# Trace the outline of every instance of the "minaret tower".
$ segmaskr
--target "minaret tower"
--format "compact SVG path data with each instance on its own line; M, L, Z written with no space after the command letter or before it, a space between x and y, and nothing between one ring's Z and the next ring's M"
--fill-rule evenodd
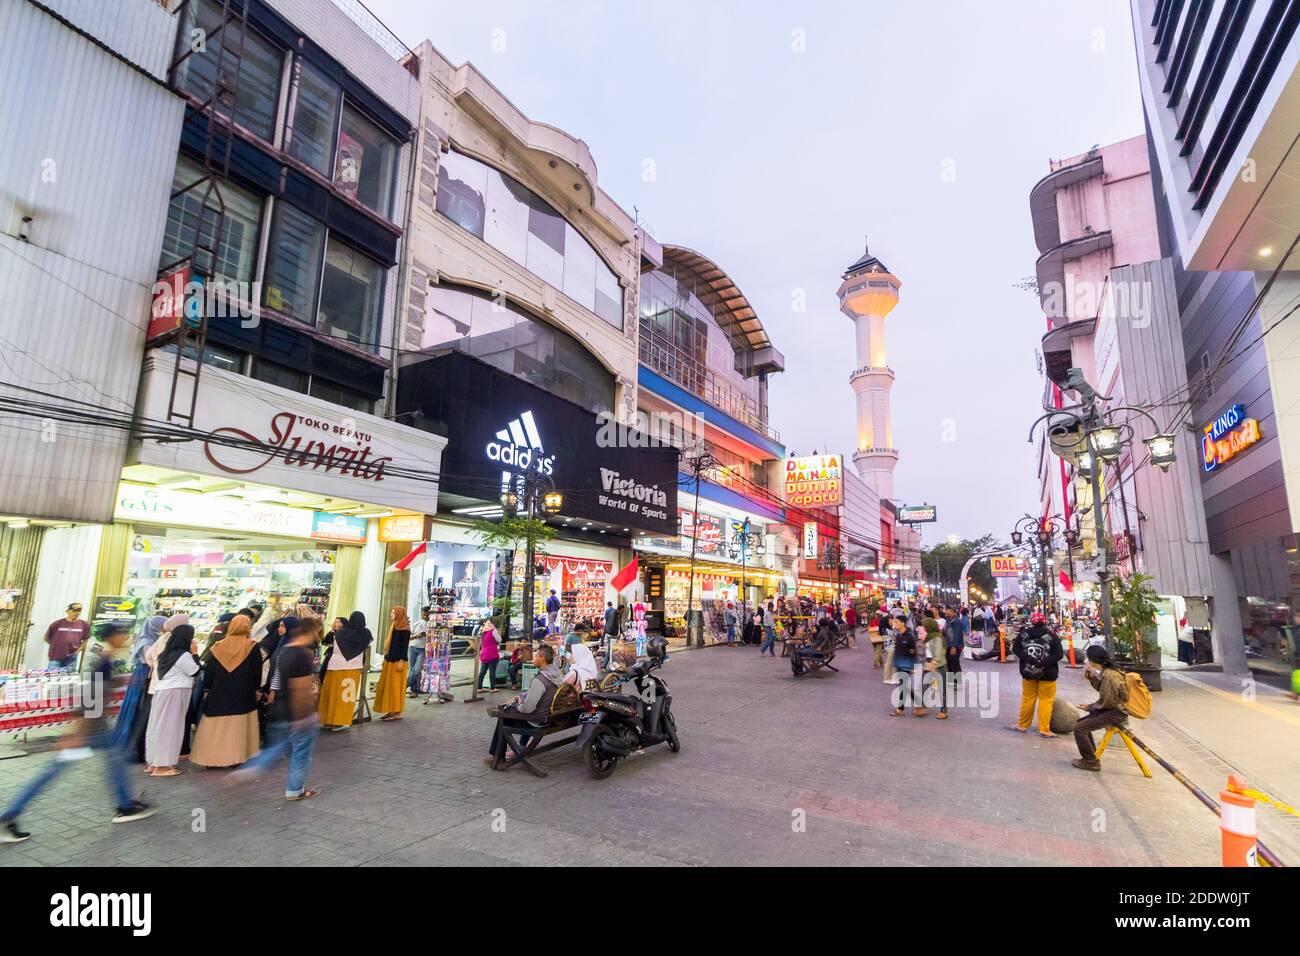
M850 379L857 403L857 448L853 456L855 465L865 482L883 499L893 500L893 474L899 455L893 443L890 392L895 376L887 364L885 337L885 318L898 302L901 282L868 250L845 271L838 295L842 312L855 322L857 366Z

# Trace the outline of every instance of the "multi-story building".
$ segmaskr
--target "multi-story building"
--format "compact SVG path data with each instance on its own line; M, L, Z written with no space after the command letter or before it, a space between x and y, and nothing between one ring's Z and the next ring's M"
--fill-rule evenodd
M1041 344L1045 408L1060 408L1078 402L1066 384L1070 368L1077 368L1111 407L1134 405L1150 409L1163 426L1168 418L1165 400L1185 389L1181 339L1172 308L1175 264L1162 256L1146 136L1140 136L1051 163L1049 173L1030 190L1031 218L1040 255L1036 265L1037 289L1048 327ZM1147 464L1143 440L1156 430L1142 414L1128 414L1133 439L1103 475L1103 498L1108 558L1114 574L1148 573L1161 597L1159 621L1162 648L1171 662L1177 659L1179 621L1195 620L1200 631L1207 628L1212 581L1203 536L1193 531L1205 524L1198 483L1189 471L1178 469L1166 474ZM1083 561L1076 568L1075 555L1063 549L1054 555L1048 586L1060 598L1091 598L1095 577L1081 568L1094 558L1096 516L1090 483L1076 471L1073 461L1053 456L1044 429L1037 433L1041 516L1056 516L1081 531ZM1185 458L1196 451L1190 437L1182 436L1179 451Z
M523 115L473 64L453 65L426 41L416 49L424 107L418 135L411 237L404 266L400 333L401 369L395 412L398 420L447 438L439 487L439 519L431 524L422 562L411 569L411 602L442 594L464 628L510 592L516 614L523 603L524 551L518 548L513 567L502 566L506 554L485 552L473 522L502 516L502 493L528 496L534 480L563 497L550 521L556 532L534 578L533 608L540 610L553 589L562 604L562 627L586 620L599 624L606 604L619 598L607 582L632 559L633 538L677 533L677 449L646 446L638 429L637 299L642 263L639 234L631 217L601 189L593 156L581 139Z
M79 306L54 310L80 323L57 336L42 328L39 355L48 366L68 344L83 343L76 375L121 376L103 407L125 404L124 446L86 469L98 487L70 517L95 522L45 532L25 639L28 663L41 663L43 626L74 599L95 615L186 611L203 637L219 612L258 602L274 612L305 602L330 615L360 609L377 619L385 607L386 536L419 536L426 513L435 510L442 439L387 418L398 330L397 291L420 93L412 56L374 20L356 21L335 4L318 0L179 1L131 4L133 21L93 15L94 5L67 4L71 20L38 27L51 34L50 60L85 45L82 63L64 63L49 89L78 77L84 106L106 129L73 118L55 125L85 139L77 210L99 230L99 250L80 255L79 284L94 279L132 333L108 335L108 324ZM120 31L125 62L91 43L83 31ZM49 129L48 117L32 114L16 123L19 130ZM62 459L69 478L82 474L81 458ZM132 288L112 293L109 275L130 278ZM136 257L131 271L110 259L128 252ZM5 3L29 19L37 4ZM141 85L139 104L124 96L129 85ZM38 502L28 513L50 516Z
M1294 307L1300 284L1300 149L1296 149L1300 128L1300 9L1282 0L1255 3L1131 0L1142 100L1150 138L1162 251L1176 263L1171 309L1179 322L1187 391L1168 396L1175 419L1196 442L1187 462L1199 476L1213 589L1212 612L1224 668L1282 672L1294 666L1300 517L1300 377L1294 373L1300 352L1300 319Z
M726 603L750 607L766 596L789 589L796 537L783 530L786 513L772 467L784 459L786 451L768 417L768 376L783 370L784 362L755 311L732 277L708 257L683 246L661 244L643 231L641 238L642 272L639 285L638 358L638 416L653 431L678 436L682 446L708 455L697 482L690 460L684 457L679 476L680 530L674 535L641 538L636 544L644 567L644 588L654 615L662 614L672 634L681 633L689 599L695 612L704 614L704 634L720 635ZM763 550L738 548L741 534ZM692 583L691 551L696 556Z

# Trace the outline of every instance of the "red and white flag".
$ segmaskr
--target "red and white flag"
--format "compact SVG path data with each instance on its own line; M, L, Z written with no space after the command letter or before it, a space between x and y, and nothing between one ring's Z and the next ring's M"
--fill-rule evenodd
M1059 580L1061 585L1065 592L1069 593L1073 593L1073 583L1070 577L1066 571L1062 570L1059 575Z
M409 554L405 556L387 568L387 572L402 571L406 570L418 557L424 554L427 548L427 542L420 542L413 547Z
M622 593L630 586L635 583L638 577L638 560L634 557L630 563L611 577L610 584L617 592Z

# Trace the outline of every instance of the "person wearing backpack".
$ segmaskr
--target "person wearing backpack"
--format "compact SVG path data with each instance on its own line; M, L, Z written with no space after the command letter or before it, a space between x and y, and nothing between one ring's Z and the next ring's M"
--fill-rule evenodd
M910 700L916 696L914 692L913 677L919 652L918 641L915 633L907 623L905 612L898 611L894 623L893 667L899 679L896 704L891 714L895 716L903 716ZM925 716L923 701L917 700L915 706L916 716Z
M1098 700L1091 704L1078 706L1087 714L1076 723L1074 735L1081 758L1072 760L1072 765L1079 769L1099 772L1101 768L1092 734L1095 730L1122 724L1128 717L1129 686L1125 674L1119 669L1102 645L1092 645L1087 648L1084 675L1100 695Z
M1022 683L1022 699L1018 723L1006 729L1027 734L1037 704L1039 737L1055 738L1050 726L1051 716L1059 670L1058 664L1064 653L1060 639L1047 628L1045 616L1040 612L1036 612L1031 616L1029 626L1016 635L1012 649L1017 659Z

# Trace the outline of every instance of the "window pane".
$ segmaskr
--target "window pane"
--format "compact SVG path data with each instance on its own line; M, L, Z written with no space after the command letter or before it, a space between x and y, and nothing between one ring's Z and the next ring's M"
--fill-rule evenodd
M332 164L340 89L312 65L299 58L296 64L299 74L288 144L288 152L323 174L328 175Z
M398 147L395 141L345 102L335 173L335 185L373 211L385 217L390 217L395 164Z
M494 169L487 169L487 211L483 237L487 243L520 265L526 266L529 213L529 192L513 180Z
M451 152L443 155L439 167L439 182L436 203L437 211L479 238L484 238L485 197L487 185L488 168L458 153Z
M595 311L599 317L616 328L623 329L623 312L622 293L617 276L603 261L598 260L596 272Z
M306 392L307 378L305 373L292 368L262 359L258 358L254 360L252 377L261 381L297 392Z
M244 27L243 56L239 66L239 82L235 98L235 122L265 140L272 141L283 59L280 50L257 34L251 27ZM206 50L188 55L178 70L177 81L180 87L201 100L207 101L213 94L216 67L223 48L228 47L232 52L222 59L224 69L233 77L234 55L239 48L241 26L237 16L222 26L221 7L212 0L196 0L186 7L186 20L180 32L181 38L187 38L196 27L207 31Z
M375 404L374 399L315 376L312 376L309 392L312 396L337 405L373 415Z
M251 282L253 278L261 207L260 199L225 181L216 182L226 210L215 266L207 253L196 248L196 236L202 220L202 245L211 247L217 220L218 199L215 191L209 193L205 175L199 165L179 155L172 188L173 193L192 185L192 189L174 198L169 206L159 264L161 268L193 254L198 273L238 281ZM205 194L209 211L201 216Z
M321 292L318 328L323 332L375 351L378 347L379 319L384 270L381 265L331 238L328 243Z
M266 305L308 325L315 325L315 303L325 231L323 225L285 202L279 202L276 208L264 281L264 301Z
M590 311L595 311L595 278L598 258L593 248L584 241L573 227L566 223L566 235L564 265L564 281L563 292Z
M472 308L476 299L440 285L431 285L426 296L425 316L422 343L424 349L454 348L468 352L468 340L472 332Z

